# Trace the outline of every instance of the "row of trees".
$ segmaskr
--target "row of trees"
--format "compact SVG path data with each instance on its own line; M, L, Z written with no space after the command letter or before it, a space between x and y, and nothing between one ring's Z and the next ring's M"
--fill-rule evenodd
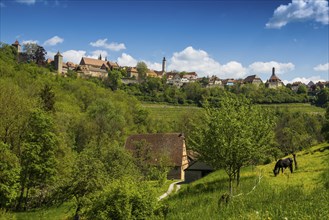
M288 88L284 87L277 89L271 89L267 88L263 85L258 86L250 84L240 84L232 86L226 86L223 88L216 87L210 88L206 88L204 83L201 81L193 82L186 84L181 88L176 88L178 87L168 85L165 78L162 79L149 77L146 80L138 84L122 85L115 89L121 89L132 95L136 96L140 101L155 102L165 102L173 104L192 104L200 106L207 101L210 102L217 102L223 95L224 91L239 95L244 96L252 100L253 103L265 104L278 103L297 103L310 102L311 99L306 92L297 93ZM112 72L108 75L111 76Z

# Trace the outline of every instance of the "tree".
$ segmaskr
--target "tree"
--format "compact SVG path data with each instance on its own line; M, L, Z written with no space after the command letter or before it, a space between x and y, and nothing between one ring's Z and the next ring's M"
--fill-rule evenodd
M296 153L301 150L311 146L315 138L312 137L314 132L320 133L319 125L317 126L309 120L311 116L298 112L293 113L286 110L286 111L279 113L276 127L275 131L276 135L276 139L278 146L281 151L287 155L292 154L294 158L295 169L298 169L298 166Z
M9 207L16 198L17 196L17 189L19 188L19 184L18 184L20 169L19 162L17 157L9 148L9 146L0 141L0 208L5 208Z
M111 70L110 72L109 70L108 77L105 82L107 86L108 86L114 91L121 87L122 82L121 80L122 76L120 71L118 70Z
M303 84L298 87L297 94L307 94L308 90L307 86Z
M145 80L145 79L147 75L148 69L147 65L143 62L138 62L136 66L136 68L138 72L138 80L142 81Z
M44 88L41 90L40 95L41 98L43 103L43 109L46 111L54 111L55 98L55 94L52 90L51 86L47 84L45 84Z
M329 100L329 90L328 88L324 88L320 90L321 91L317 93L316 96L315 104L318 106L323 107L327 107L327 103Z
M45 56L47 53L43 47L38 45L39 44L32 43L28 43L23 45L23 55L25 60L29 62L34 62L40 65L44 64L45 58Z
M50 182L52 182L56 172L57 161L55 156L57 143L57 138L53 131L53 123L50 117L43 112L38 110L32 112L28 122L27 131L22 144L23 148L20 160L21 166L21 171L20 178L21 186L20 197L16 209L21 210L24 201L24 209L27 209L27 202L28 204L31 189L38 190L44 190Z
M258 106L251 105L249 101L243 98L232 97L226 97L221 100L219 108L206 106L203 115L204 122L200 124L193 124L194 129L189 137L188 142L191 148L200 154L200 159L204 161L216 169L224 168L229 178L229 186L230 192L232 195L232 182L235 177L239 186L240 170L243 166L253 164L258 160L263 157L270 147L273 136L273 118L269 111L262 109Z
M41 46L38 46L34 56L35 56L35 60L36 64L41 65L43 65L44 64L46 59L45 58L45 57L47 53L45 49Z

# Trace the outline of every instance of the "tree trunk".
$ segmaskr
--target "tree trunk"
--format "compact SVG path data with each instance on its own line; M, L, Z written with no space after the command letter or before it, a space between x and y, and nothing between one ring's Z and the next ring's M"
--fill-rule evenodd
M233 190L232 181L232 176L230 176L229 179L229 188L230 196L234 195L233 194Z
M237 185L238 186L239 186L240 180L240 166L237 171L237 180L236 178L237 182L236 181Z
M24 196L24 191L25 187L23 183L22 185L20 195L18 201L18 203L16 207L16 210L20 211L21 209L22 204Z
M296 154L294 153L292 154L293 156L295 168L296 171L298 168L298 166L296 158Z
M27 209L27 204L28 200L29 192L30 187L28 187L26 191L26 193L24 205L24 211L28 210Z

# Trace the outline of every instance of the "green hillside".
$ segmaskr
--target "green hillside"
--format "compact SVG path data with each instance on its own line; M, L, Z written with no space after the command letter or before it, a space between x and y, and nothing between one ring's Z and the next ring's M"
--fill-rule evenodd
M245 168L242 173L242 181L239 189L234 192L234 197L230 199L228 204L220 202L220 198L228 189L227 177L224 171L217 171L200 180L188 185L183 185L181 191L168 199L169 209L168 219L329 219L329 144L322 144L297 154L297 160L299 164L299 169L292 174L287 169L284 174L280 174L275 178L272 171L275 163L254 167Z
M186 115L191 115L192 113L196 113L202 108L193 106L180 106L161 104L143 104L143 107L148 110L151 118L157 120L163 120L169 122L176 122ZM325 108L317 107L308 103L291 103L289 104L273 104L261 105L261 106L279 110L289 109L292 112L296 112L298 111L306 113L317 114L325 114Z

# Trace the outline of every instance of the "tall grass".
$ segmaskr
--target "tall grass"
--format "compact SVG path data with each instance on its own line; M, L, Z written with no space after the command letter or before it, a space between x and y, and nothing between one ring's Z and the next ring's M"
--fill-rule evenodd
M173 196L168 199L169 209L168 219L299 219L329 219L329 149L328 145L320 145L305 152L301 152L298 156L300 166L298 170L292 174L288 171L275 177L272 172L274 163L264 166L259 166L255 169L249 168L245 168L242 173L241 186L234 193L235 197L233 196L228 203L222 203L220 198L228 189L227 178L223 171L218 171L198 181L183 187L181 192ZM264 176L258 185L259 175ZM252 190L255 184L256 188Z

